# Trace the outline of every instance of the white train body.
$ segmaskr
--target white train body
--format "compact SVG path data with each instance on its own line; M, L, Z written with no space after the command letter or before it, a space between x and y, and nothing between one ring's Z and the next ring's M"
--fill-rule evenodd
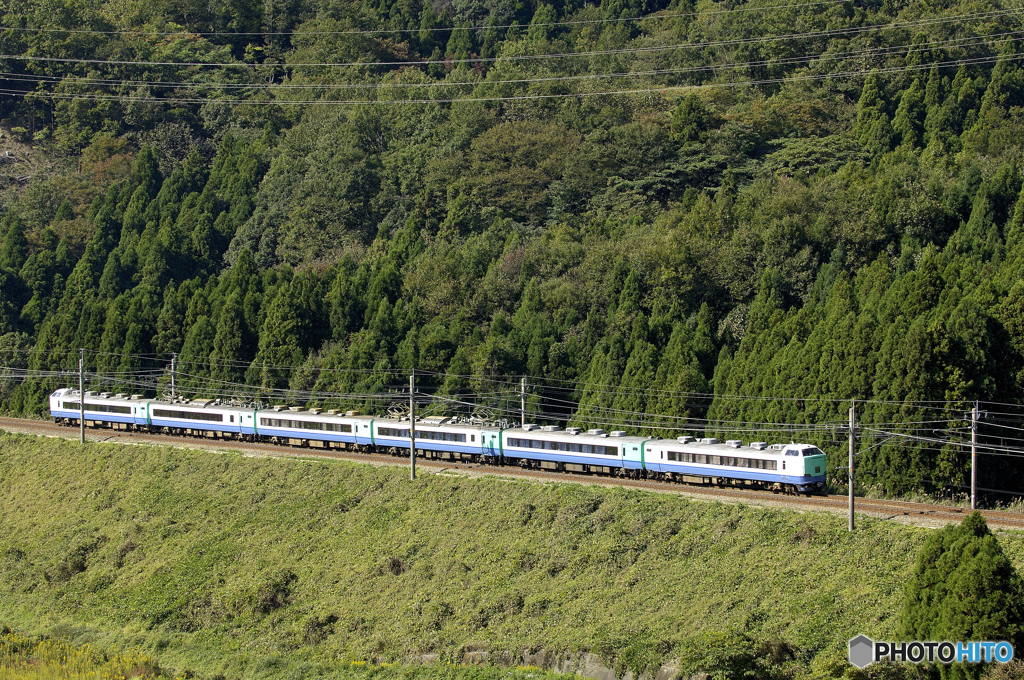
M416 422L416 448L424 457L457 460L486 460L539 468L720 483L726 480L776 488L793 488L805 491L825 487L826 455L811 444L768 444L755 442L743 447L742 442L682 437L676 440L628 436L624 432L582 431L577 428L539 427L532 425L505 429L453 422L445 418L427 418ZM85 422L90 426L208 437L232 438L326 448L380 448L394 452L410 448L410 420L399 420L333 411L278 406L267 410L220 404L217 400L154 400L132 395L85 392ZM59 424L77 424L80 417L80 399L78 390L59 389L50 396L50 413Z

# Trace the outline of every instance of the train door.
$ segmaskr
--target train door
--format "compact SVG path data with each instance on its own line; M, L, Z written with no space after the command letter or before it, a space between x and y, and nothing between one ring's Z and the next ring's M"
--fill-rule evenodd
M482 448L484 455L496 457L502 456L501 440L501 431L493 431L483 430L481 432Z
M242 434L250 434L248 435L256 434L256 429L255 412L253 413L247 413L241 421L241 425L240 429Z
M645 462L643 459L641 447L640 443L634 443L630 442L624 444L620 450L622 458L622 465L627 469L641 469L645 468Z
M784 477L798 477L803 475L803 466L799 449L786 449L783 453L781 460L781 472Z

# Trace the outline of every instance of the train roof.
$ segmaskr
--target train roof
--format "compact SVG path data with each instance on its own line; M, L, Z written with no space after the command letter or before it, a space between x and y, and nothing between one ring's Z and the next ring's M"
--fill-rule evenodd
M628 436L624 431L618 431L606 432L602 429L583 430L582 428L569 428L563 429L550 426L540 427L528 424L524 427L512 428L504 430L505 437L518 437L531 439L552 440L585 440L592 443L602 443L609 446L621 443L638 443L649 440L649 437Z
M788 450L803 451L809 449L817 449L815 445L805 443L771 444L764 442L750 442L745 444L739 440L731 440L721 441L715 438L706 438L680 437L676 440L666 439L652 442L649 446L698 453L710 452L720 455L772 455L781 456Z
M451 418L432 416L416 419L416 428L451 428L478 431L484 429L489 429L488 426L477 423L469 423L461 421L455 421ZM409 427L409 418L375 418L375 423L393 423L405 427Z
M151 401L138 394L117 393L115 394L86 390L85 395L85 399L97 401L101 400L138 402L139 401ZM71 388L60 388L50 395L53 397L79 397L81 393L79 390Z

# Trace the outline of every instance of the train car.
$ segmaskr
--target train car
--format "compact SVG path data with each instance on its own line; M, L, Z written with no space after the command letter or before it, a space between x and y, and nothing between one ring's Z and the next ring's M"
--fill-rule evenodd
M446 418L427 418L416 422L415 435L417 449L435 454L444 454L430 456L446 459L474 459L479 456L491 457L500 455L500 450L489 449L485 444L485 435L481 428L463 424L452 423ZM372 444L378 446L409 449L410 445L410 423L408 419L399 420L389 419L373 419L371 425L373 439Z
M651 440L646 443L644 464L646 469L680 478L696 478L700 480L723 479L738 480L770 487L790 487L804 492L825 487L826 471L825 454L811 444L776 444L769 446L764 442L754 442L745 447L739 440L731 440L721 443L715 438L695 439L691 437L681 437L676 440Z
M639 450L646 438L625 436L625 432L617 431L610 435L599 429L589 430L584 434L580 428L569 428L563 432L558 426L537 426L530 423L521 428L506 429L501 431L501 451L506 460L515 461L540 468L581 472L594 472L608 474L626 466L625 457L631 453Z
M255 411L247 419L243 429L244 434L272 438L283 443L290 443L294 440L301 445L308 445L330 447L357 443L357 427L361 419L343 415L338 411L330 410L326 412L316 408L286 407L280 406L270 410Z
M196 399L168 401L154 400L146 402L146 416L149 429L157 429L171 433L213 437L226 435L237 436L242 435L242 424L246 414L251 416L253 411L235 406L225 406L218 400Z
M145 409L148 402L138 395L100 393L85 391L85 410L84 419L87 425L110 427L116 429L132 429L146 423ZM81 399L79 390L64 388L56 391L50 395L49 402L51 415L59 424L77 424L80 418Z
M547 469L635 476L654 476L673 480L709 483L740 482L778 489L793 489L805 492L824 488L826 479L826 455L811 444L772 444L753 442L745 446L738 440L696 439L686 436L673 440L627 436L624 431L583 430L529 424L519 428L501 429L455 423L446 418L428 417L416 423L416 446L423 456L449 460L491 460ZM293 407L256 410L223 404L216 400L148 400L136 395L85 392L85 422L89 426L156 431L206 437L248 437L301 446L342 447L354 443L357 447L409 449L410 421ZM81 403L78 390L64 388L50 395L50 411L56 422L64 424L78 423Z

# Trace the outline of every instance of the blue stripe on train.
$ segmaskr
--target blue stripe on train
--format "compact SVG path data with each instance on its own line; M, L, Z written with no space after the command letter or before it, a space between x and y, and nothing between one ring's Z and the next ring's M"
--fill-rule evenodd
M461 453L479 454L484 453L479 444L475 445L460 445L455 443L440 440L422 439L416 438L416 447L421 450L442 451ZM409 438L402 438L382 437L378 435L375 439L376 444L380 446L389 446L401 448L409 448Z
M263 436L272 436L321 441L330 441L348 443L356 443L356 436L350 433L338 433L322 431L298 430L260 426L258 429L258 433ZM246 433L252 433L252 428L245 428Z
M776 474L765 472L756 472L750 469L742 468L710 467L698 467L665 463L657 464L661 471L704 477L723 477L756 481L775 482L789 484L795 484L803 486L825 481L825 476L793 476Z
M206 421L196 421L151 417L151 424L156 427L170 427L188 429L240 433L241 429L240 423L221 423Z
M535 449L515 449L505 446L505 456L536 460L591 465L617 467L622 467L621 459L617 456L598 457L581 454L574 455L568 452L553 452L549 453L545 450Z
M131 424L137 424L136 418L129 414L116 414L92 412L85 410L85 419L90 421L107 422L113 422ZM77 420L80 416L80 411L56 410L51 410L52 417L56 417L71 418Z

